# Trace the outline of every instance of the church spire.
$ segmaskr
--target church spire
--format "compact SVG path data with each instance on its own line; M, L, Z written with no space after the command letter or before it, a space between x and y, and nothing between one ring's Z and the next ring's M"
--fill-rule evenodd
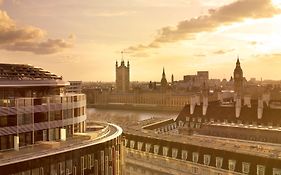
M236 66L237 66L241 67L240 66L239 56L237 57Z
M167 82L165 74L165 70L163 66L162 78L161 81L161 87L165 89L166 88L168 83Z

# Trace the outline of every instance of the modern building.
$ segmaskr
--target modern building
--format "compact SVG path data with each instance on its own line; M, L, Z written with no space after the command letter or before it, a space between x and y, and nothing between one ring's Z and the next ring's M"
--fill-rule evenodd
M66 92L69 93L75 93L79 94L82 93L82 81L69 81L69 85L66 86Z
M118 62L116 60L116 91L119 93L127 93L129 91L130 83L130 65L128 60L127 65L126 67L124 60L122 60L120 66L118 66Z
M0 165L0 170L1 174L33 175L62 174L72 175L103 174L120 174L121 168L121 157L122 152L121 145L121 139L122 129L116 125L106 124L95 124L100 126L87 131L86 124L86 98L84 94L70 94L66 93L65 86L70 83L63 81L62 77L58 76L40 68L34 67L30 65L16 64L0 64Z

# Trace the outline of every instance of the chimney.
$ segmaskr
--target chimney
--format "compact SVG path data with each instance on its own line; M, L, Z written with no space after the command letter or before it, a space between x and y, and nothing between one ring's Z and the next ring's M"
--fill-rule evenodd
M195 96L196 100L196 105L200 106L200 96L198 95Z
M262 101L266 103L267 106L269 106L270 97L270 93L264 93L262 96Z
M205 116L207 111L208 105L208 96L203 96L203 107L202 105L203 111L202 109L203 113L203 116Z
M248 96L244 96L244 106L248 106L246 107L251 108L251 96L247 95Z
M263 101L264 100L260 99L258 101L258 112L257 110L258 114L258 119L261 119L263 114Z
M196 103L195 98L196 97L192 96L190 98L190 114L192 115L194 112L195 107Z
M218 99L221 103L223 100L223 96L222 92L218 92L217 95L218 95Z
M238 97L236 98L235 111L236 118L239 118L241 110L241 99L242 98Z

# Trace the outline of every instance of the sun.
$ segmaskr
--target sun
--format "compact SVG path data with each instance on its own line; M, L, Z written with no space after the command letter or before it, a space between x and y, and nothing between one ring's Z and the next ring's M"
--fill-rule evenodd
M272 0L272 4L277 7L280 8L281 8L281 0Z

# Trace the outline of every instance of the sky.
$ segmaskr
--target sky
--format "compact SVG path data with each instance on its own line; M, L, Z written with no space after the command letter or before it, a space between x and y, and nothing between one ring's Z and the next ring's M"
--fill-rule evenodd
M121 51L125 51L122 59L130 61L130 75L131 81L160 81L163 67L165 67L166 75L169 81L172 73L176 80L182 80L184 75L193 74L201 70L209 70L210 78L229 79L233 72L237 57L239 56L244 75L247 79L251 78L281 80L281 37L280 33L281 25L281 0L148 0L43 0L0 0L0 62L28 64L43 68L63 77L67 80L98 81L115 81L115 61L121 62L122 56Z

